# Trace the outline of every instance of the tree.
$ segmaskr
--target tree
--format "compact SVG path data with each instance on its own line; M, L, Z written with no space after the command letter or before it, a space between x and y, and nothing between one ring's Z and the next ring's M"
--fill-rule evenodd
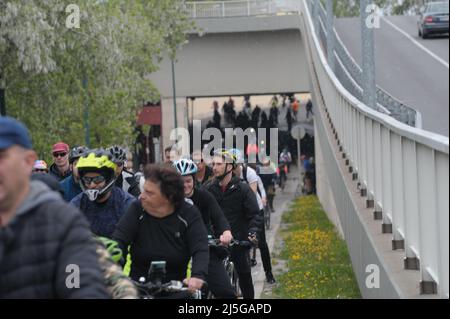
M6 80L6 90L9 114L25 122L30 129L36 150L45 158L51 145L58 140L63 140L72 145L84 144L84 105L89 105L90 114L89 121L93 147L106 146L113 144L128 144L135 139L132 135L137 109L146 101L160 99L157 90L148 79L148 75L156 70L158 63L166 52L174 55L177 48L185 42L185 30L195 27L183 13L181 0L126 0L95 1L89 0L77 1L80 11L80 29L66 27L66 4L59 0L46 0L34 1L20 0L10 1L0 0L0 73Z

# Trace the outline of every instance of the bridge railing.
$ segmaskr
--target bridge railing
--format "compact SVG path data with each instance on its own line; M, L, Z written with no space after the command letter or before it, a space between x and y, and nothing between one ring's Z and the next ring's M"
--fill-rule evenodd
M300 4L298 0L239 0L237 1L194 1L185 3L185 10L190 17L195 19L206 18L218 18L237 17L248 16L271 15L275 15L279 13L286 12L298 11Z
M362 69L356 62L346 48L335 29L333 29L334 45L335 54L337 59L336 67L335 71L339 79L350 92L355 93L358 98L363 94L362 89ZM412 108L392 96L384 90L377 86L377 95L378 111L388 114L401 122L412 126L421 128L421 114ZM314 18L319 20L317 31L320 35L322 45L326 46L326 40L328 36L325 26L327 19L327 14L322 4L318 1L313 4L309 1L309 8L312 12L316 8L318 15Z
M429 292L436 289L440 297L449 298L449 138L428 132L404 124L386 115L369 108L356 98L343 86L329 66L321 45L311 14L307 7L307 0L301 0L304 31L313 82L317 82L325 108L329 115L339 143L369 200L373 201L375 211L382 212L383 229L392 229L393 237L393 248L405 250L405 268L420 268L422 290ZM331 187L339 187L342 185L331 185Z

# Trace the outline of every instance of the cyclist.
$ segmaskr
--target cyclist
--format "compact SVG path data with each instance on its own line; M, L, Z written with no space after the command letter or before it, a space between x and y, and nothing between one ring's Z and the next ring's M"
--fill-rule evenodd
M246 165L240 151L236 149L230 150L236 155L238 160L241 164L237 165L234 171L235 176L239 176L242 181L248 184L253 192L254 192L258 202L259 212L258 212L260 220L264 221L264 209L267 204L267 196L261 178L257 174L255 169L249 165L251 164ZM264 224L259 228L258 235L258 247L260 251L267 282L271 284L276 282L272 273L271 260L269 248L267 244ZM256 260L253 256L251 260L251 265L256 265Z
M144 170L145 181L142 188L139 202L134 202L119 223L114 233L113 237L119 244L126 258L130 245L131 263L131 270L130 275L133 280L138 281L140 277L147 277L151 261L166 261L166 279L180 281L185 279L189 261L192 257L191 277L185 281L189 292L193 293L202 288L208 273L209 256L207 232L200 213L198 209L185 201L183 180L176 170L163 164L161 165L148 165ZM176 294L176 297L183 297Z
M88 224L79 211L70 206L56 193L51 191L43 182L29 180L36 157L28 131L24 125L16 120L8 117L0 117L0 262L0 299L69 298L109 298L97 260L94 243L91 237ZM77 265L80 279L78 288L67 285L69 273L67 273L68 265Z
M258 216L259 208L255 195L248 185L244 183L237 177L233 177L233 170L237 164L237 160L235 156L227 150L219 150L214 153L213 164L213 168L215 179L204 186L216 199L219 205L222 209L231 226L233 237L241 241L255 241L257 232L260 225L260 220ZM238 274L240 287L244 299L254 299L254 290L248 250L240 247L233 247L231 250L231 257L236 266Z
M113 146L108 149L111 154L113 158L113 162L117 165L116 172L116 176L117 176L115 185L120 188L124 191L136 197L140 196L139 183L139 179L132 173L124 169L126 161L127 156L126 152L122 147L118 146Z
M264 158L262 161L262 167L266 170L265 174L260 174L260 177L263 183L267 195L269 207L273 213L275 210L273 204L274 198L276 193L275 192L275 186L277 178L277 169L276 165L272 162L271 163L270 158Z
M286 146L280 154L279 159L278 176L279 174L279 185L283 190L287 179L287 175L289 171L290 165L292 161L292 157L287 147Z
M61 181L67 177L71 174L68 155L69 155L69 147L66 143L62 142L57 142L59 143L54 144L52 148L52 154L54 159L54 163L49 167L49 173L58 179L58 181Z
M199 187L210 181L213 177L213 172L212 170L205 162L202 155L202 151L198 150L195 150L192 155L192 159L197 166L197 172L195 176L195 182L197 187Z
M287 147L286 146L280 154L279 161L280 165L283 164L285 164L289 167L292 162L292 156Z
M72 172L71 176L68 177L61 181L60 184L64 194L64 198L68 203L75 197L82 192L80 185L80 178L78 170L76 166L80 157L85 153L88 152L88 148L84 146L80 146L78 147L74 147L71 151L69 155L69 160L70 168Z
M192 160L186 159L182 159L175 162L174 166L183 178L184 182L184 191L185 197L190 199L193 203L200 211L205 225L209 235L211 235L215 238L220 238L221 245L228 246L233 238L231 233L230 226L216 200L208 191L197 188L194 184L195 176L198 170L196 165ZM223 298L227 299L236 298L232 287L222 263L222 259L220 253L216 250L210 249L210 256L207 281L209 290L214 294L215 298Z
M121 189L114 186L116 166L112 161L110 153L102 149L90 150L79 159L77 166L80 176L80 186L84 192L72 199L70 203L80 209L84 214L90 223L92 232L96 235L111 238L116 225L131 204L136 199L132 196Z
M114 299L137 299L137 291L134 285L124 273L120 266L118 264L122 258L122 252L118 247L117 242L104 237L96 237L96 249L99 265L103 274L104 283L109 294ZM42 182L55 192L61 192L61 187L56 178L48 174L33 174L31 180L37 180Z

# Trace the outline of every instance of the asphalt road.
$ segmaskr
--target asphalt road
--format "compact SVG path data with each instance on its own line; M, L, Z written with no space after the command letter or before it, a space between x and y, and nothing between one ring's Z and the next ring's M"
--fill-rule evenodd
M375 31L376 78L378 85L399 100L421 112L423 122L422 129L447 136L449 136L449 36L440 36L425 40L418 37L416 17L397 16L395 17L384 17L381 21L380 28ZM360 18L355 18L336 19L336 28L341 39L358 64L362 65L360 33L354 30L360 30ZM400 30L404 31L410 38L404 34ZM391 24L387 23L384 19L388 20ZM425 48L420 48L420 44ZM398 29L391 25L395 25Z

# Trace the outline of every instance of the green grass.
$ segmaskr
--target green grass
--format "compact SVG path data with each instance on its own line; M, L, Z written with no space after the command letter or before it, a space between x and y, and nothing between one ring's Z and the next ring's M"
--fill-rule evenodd
M350 260L346 244L337 234L334 227L323 210L316 196L306 196L298 199L294 202L289 211L283 217L283 221L287 226L280 234L284 244L277 258L285 260L287 269L284 269L282 273L277 275L278 283L277 287L273 289L271 298L316 299L361 298L359 290Z

